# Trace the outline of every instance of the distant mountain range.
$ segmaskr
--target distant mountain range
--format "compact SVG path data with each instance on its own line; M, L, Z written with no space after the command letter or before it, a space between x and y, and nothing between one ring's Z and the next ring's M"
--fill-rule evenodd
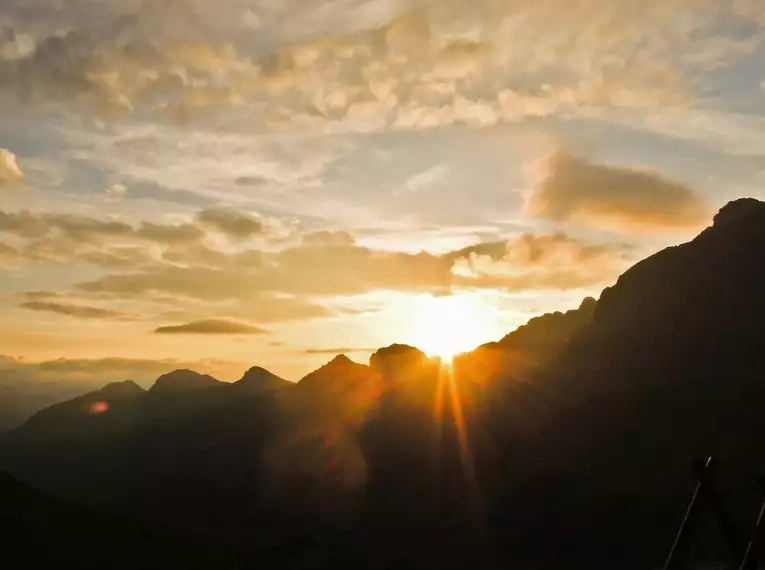
M722 488L741 527L752 526L758 499L754 481L765 469L761 443L765 430L765 203L745 198L725 205L709 228L690 243L664 250L631 268L597 300L587 298L577 310L538 317L501 340L457 358L452 373L413 347L394 345L377 351L366 366L340 356L294 385L258 367L231 385L185 369L160 377L149 390L124 382L50 407L0 438L0 468L55 497L227 541L253 558L282 553L273 567L500 567L653 567L662 563L693 487L688 458L713 454L723 459ZM704 535L699 557L720 558L727 554L713 532Z

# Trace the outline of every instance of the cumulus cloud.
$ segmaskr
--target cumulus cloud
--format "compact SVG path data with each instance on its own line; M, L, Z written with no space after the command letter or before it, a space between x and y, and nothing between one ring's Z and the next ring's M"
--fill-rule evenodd
M192 223L164 224L145 222L134 224L119 220L101 219L78 215L23 211L9 212L0 210L0 234L4 233L23 242L19 249L19 254L33 261L52 261L63 262L75 260L108 267L124 267L157 262L157 250L201 247L200 243L206 235L206 231Z
M532 215L558 221L574 221L629 232L661 231L694 228L698 227L709 221L710 212L704 201L691 189L681 183L670 180L653 171L596 164L564 150L558 150L538 164L533 187L526 201L526 212Z
M157 3L101 2L89 18L61 3L51 3L46 10L24 10L20 0L11 0L1 15L10 24L0 42L0 82L27 100L70 100L84 97L97 103L90 108L117 116L144 108L181 123L226 109L256 110L262 128L326 129L327 125L364 130L395 125L420 128L455 122L484 124L558 107L637 107L688 104L695 73L751 50L760 36L753 30L743 39L729 31L739 27L721 25L742 17L761 22L761 12L743 0L646 0L637 11L628 4L604 0L548 0L543 2L479 0L466 4L461 0L413 0L396 3L319 1L311 11L302 3L281 2L280 9L264 8L263 3L226 0L217 11L201 0ZM513 93L510 109L496 97L484 99L478 93Z
M268 334L267 330L238 322L221 319L209 319L181 325L159 327L154 332L158 334L190 334L213 335L259 335Z
M0 189L18 186L24 180L24 175L18 164L17 155L6 149L0 148Z
M505 288L509 290L559 290L583 288L602 284L616 278L634 260L629 247L623 244L586 244L563 233L549 234L520 234L506 242L489 243L459 251L451 270L456 283L464 286Z
M30 301L21 304L21 308L39 312L47 312L83 319L120 319L127 318L125 314L121 312L90 306L75 305L66 303L39 301Z

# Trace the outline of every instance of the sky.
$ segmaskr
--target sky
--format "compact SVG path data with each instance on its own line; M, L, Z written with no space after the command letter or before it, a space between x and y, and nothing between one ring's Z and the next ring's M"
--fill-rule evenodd
M636 260L697 235L725 202L744 195L765 198L765 4L759 0L69 0L0 0L0 357L8 366L119 380L184 365L231 381L256 364L294 381L342 351L363 363L374 349L399 341L438 351L432 339L461 350L499 338L535 315L574 308L588 295L596 296Z

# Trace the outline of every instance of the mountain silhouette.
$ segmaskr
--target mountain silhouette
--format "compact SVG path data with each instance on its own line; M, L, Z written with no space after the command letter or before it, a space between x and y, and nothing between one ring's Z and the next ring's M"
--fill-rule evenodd
M249 369L238 381L234 382L234 386L238 389L251 393L269 392L282 389L293 385L286 380L275 375L262 367L255 366Z
M593 320L597 304L595 299L588 297L583 300L579 308L570 311L549 313L532 319L494 344L497 349L523 351L529 353L548 356L552 352L556 352L565 346L573 337L578 332Z
M757 493L753 482L765 469L760 443L765 431L765 362L761 354L765 339L765 203L745 198L724 206L707 229L689 243L665 249L630 268L596 300L586 298L577 310L541 316L503 338L457 358L451 367L411 346L393 345L375 352L366 366L341 355L293 385L256 366L232 385L186 370L162 376L148 391L125 382L49 408L0 438L0 468L58 498L229 541L253 555L279 552L284 567L493 567L510 565L540 568L572 567L632 568L657 566L666 554L693 486L689 457L715 455L722 459L720 484L737 522L747 529L756 515ZM699 558L722 559L728 554L715 534L704 534Z
M189 370L177 370L159 377L151 387L150 392L154 394L167 394L209 389L220 386L223 383L210 376L202 374Z
M225 543L218 543L192 535L186 535L129 518L69 504L41 493L0 471L0 526L3 546L0 561L3 567L11 570L33 568L41 570L68 567L91 569L107 567L118 569L152 568L157 569L173 566L198 569L217 568L243 568L245 557Z

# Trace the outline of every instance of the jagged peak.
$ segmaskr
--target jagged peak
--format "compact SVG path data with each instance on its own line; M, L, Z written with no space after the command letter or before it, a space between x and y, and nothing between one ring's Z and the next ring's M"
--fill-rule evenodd
M347 355L343 354L339 354L332 359L327 365L345 365L353 363L353 362Z
M245 372L241 379L233 383L235 386L252 388L267 389L291 384L287 381L264 368L259 366L253 366Z

